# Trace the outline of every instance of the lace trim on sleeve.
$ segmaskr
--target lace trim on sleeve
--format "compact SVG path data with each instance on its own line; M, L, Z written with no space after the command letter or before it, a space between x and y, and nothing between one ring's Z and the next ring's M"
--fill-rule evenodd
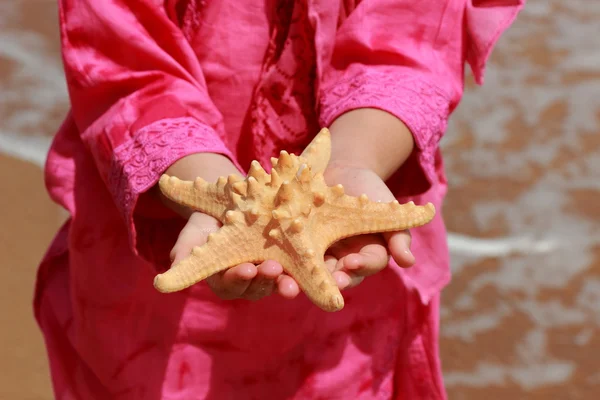
M204 152L210 152L223 154L229 157L233 162L233 157L215 132L208 126L192 118L185 118L164 119L151 124L141 129L134 134L132 139L117 147L114 151L108 180L109 188L121 213L129 224L132 224L133 209L140 194L147 190L158 182L161 174L173 163L184 156L195 153Z
M348 76L336 81L333 85L323 88L320 101L321 112L320 117L321 126L329 126L337 117L346 112L359 108L377 108L390 113L402 120L412 132L417 147L420 151L419 161L430 182L434 182L434 157L438 144L446 129L449 114L451 98L445 91L418 75L391 71L368 71Z

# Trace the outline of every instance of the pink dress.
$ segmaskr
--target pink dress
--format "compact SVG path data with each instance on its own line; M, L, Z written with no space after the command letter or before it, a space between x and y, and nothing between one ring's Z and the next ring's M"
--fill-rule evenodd
M129 0L61 0L60 11L63 57L72 108L51 146L46 167L46 183L51 197L72 215L58 233L40 266L34 304L35 314L46 341L56 399L192 400L197 399L445 399L438 348L439 297L450 276L444 224L439 214L431 224L413 231L413 249L419 264L405 271L394 265L345 293L346 307L340 313L323 313L303 296L289 302L276 296L257 302L219 300L203 282L176 294L159 294L153 287L153 277L169 265L168 254L184 222L145 194L173 161L195 152L225 153L244 173L254 158L265 164L281 149L300 152L318 130L346 111L362 107L376 107L403 119L414 135L417 149L388 183L400 201L433 202L439 211L447 187L438 145L449 116L463 95L463 66L468 62L480 83L490 50L522 6L522 0L266 0Z

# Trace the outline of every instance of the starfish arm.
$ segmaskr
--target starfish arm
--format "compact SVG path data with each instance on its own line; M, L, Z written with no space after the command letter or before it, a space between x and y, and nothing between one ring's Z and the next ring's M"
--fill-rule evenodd
M221 220L224 213L227 209L229 199L226 195L224 188L224 184L214 183L209 183L199 178L194 181L184 181L172 176L164 175L159 179L159 187L162 193L169 199L179 204L200 212L207 214Z
M325 170L329 162L331 154L331 136L329 131L327 128L323 128L308 145L301 154L300 157L304 159L310 167L313 174L323 173Z
M287 233L280 247L273 247L267 257L279 261L286 273L296 281L303 292L312 302L325 311L332 312L341 310L344 306L344 300L335 281L324 262L324 254L315 250L315 245L308 232Z
M234 225L228 225L222 227L218 232L210 234L206 244L194 248L189 256L173 266L167 271L156 276L154 282L155 288L161 292L166 293L182 290L217 273L245 262L259 262L264 260L264 252L261 239L248 234L249 231Z
M357 197L343 195L332 201L323 204L319 209L313 223L317 226L326 227L326 229L315 230L322 251L326 250L333 243L347 237L364 234L406 230L424 225L432 220L435 215L435 207L430 203L424 206L418 206L411 202L402 205L395 201L388 203L381 203L369 201L365 196Z

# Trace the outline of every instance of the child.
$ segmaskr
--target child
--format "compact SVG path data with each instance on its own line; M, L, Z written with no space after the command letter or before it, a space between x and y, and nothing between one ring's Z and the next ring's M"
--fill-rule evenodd
M439 213L447 186L438 145L449 117L462 96L464 63L469 62L479 83L492 46L522 6L520 0L343 0L205 0L60 0L60 22L63 58L72 108L53 143L46 166L47 186L52 198L72 214L54 240L39 269L34 313L46 339L56 399L445 399L438 348L439 296L450 277L443 221ZM155 187L163 172L186 180L200 176L209 181L231 173L244 174L254 158L264 166L283 149L298 154L323 126L331 127L333 159L325 174L329 184L342 183L350 194L365 193L375 200L423 203L431 201L439 212L433 222L412 232L362 236L340 242L330 249L327 259L347 302L342 312L325 313L309 302L279 264L269 260L259 265L243 264L177 293L165 295L153 289L153 278L202 243L219 226L213 218L171 205Z

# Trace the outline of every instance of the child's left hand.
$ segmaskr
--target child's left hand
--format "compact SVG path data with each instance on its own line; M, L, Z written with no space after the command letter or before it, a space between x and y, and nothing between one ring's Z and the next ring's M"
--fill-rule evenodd
M416 260L410 251L411 234L407 231L383 233L351 237L338 242L331 246L326 255L326 262L341 289L353 287L363 281L365 277L382 271L388 264L390 254L398 265L404 268L412 266ZM382 179L372 170L359 167L331 165L325 171L325 179L329 185L341 183L349 195L358 196L364 193L373 201L389 202L395 200L394 196Z
M362 235L348 238L333 244L325 254L325 262L341 290L359 285L368 276L378 273L388 265L390 254L400 267L406 268L414 265L415 259L410 251L411 237L409 231L400 231L381 234ZM342 184L347 194L359 197L363 192L373 201L389 202L395 200L394 196L381 178L373 171L366 168L343 165L330 164L325 172L325 179L328 185ZM294 279L283 273L277 279L277 291L282 297L290 299L295 297L301 292Z

